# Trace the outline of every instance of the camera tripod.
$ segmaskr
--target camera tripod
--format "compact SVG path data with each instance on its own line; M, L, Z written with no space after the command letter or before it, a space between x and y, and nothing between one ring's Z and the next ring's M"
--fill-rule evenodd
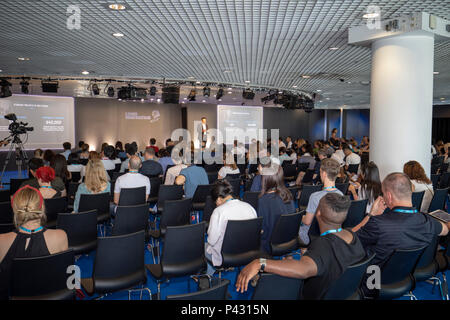
M15 150L16 164L18 168L18 179L22 178L22 167L27 168L28 162L28 157L25 151L24 150L23 144L19 136L18 135L14 135L4 164L2 170L0 178L0 188L3 188L3 179L4 173L9 163L9 162L14 149ZM10 138L9 136L8 138L4 140L6 140Z

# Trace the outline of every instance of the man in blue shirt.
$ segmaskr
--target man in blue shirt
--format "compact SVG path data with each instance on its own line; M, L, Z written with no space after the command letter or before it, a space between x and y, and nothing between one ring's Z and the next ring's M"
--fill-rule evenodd
M181 170L180 175L176 179L175 184L180 185L184 185L184 190L186 198L192 198L198 185L208 185L209 181L208 176L206 172L201 166L191 165L186 168Z
M68 158L71 153L71 144L69 142L65 142L63 145L64 150L65 151L60 154L63 155L66 159L67 161L68 159Z

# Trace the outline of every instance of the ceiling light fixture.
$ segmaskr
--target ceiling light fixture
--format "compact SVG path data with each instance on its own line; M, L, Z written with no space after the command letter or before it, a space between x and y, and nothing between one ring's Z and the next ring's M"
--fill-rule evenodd
M312 76L306 75L302 75L302 78L307 79L308 79Z
M84 75L89 75L89 71L82 71L81 73Z
M433 74L436 75L440 74L440 72L436 71L434 71Z
M126 6L122 4L111 4L107 7L112 10L121 11L126 9Z
M115 37L124 37L124 34L119 32L111 34Z
M24 57L19 57L18 60L21 61L28 61L32 59L25 57Z
M338 50L340 48L338 47L330 47L329 50L334 51Z
M375 12L376 13L367 13L363 15L363 18L366 19L373 19L379 17L379 13Z

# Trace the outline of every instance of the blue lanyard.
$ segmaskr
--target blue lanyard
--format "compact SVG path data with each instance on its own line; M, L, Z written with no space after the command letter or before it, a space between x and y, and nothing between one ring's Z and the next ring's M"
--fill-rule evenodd
M41 186L41 188L53 189L52 188L52 186Z
M19 228L24 231L30 233L34 233L42 230L43 228L42 226L36 229L32 230L26 228L22 226L19 227Z
M323 188L323 190L336 189L336 187L334 186L329 186L331 187L327 187Z
M129 173L138 173L138 171L129 171Z
M233 198L231 198L227 200L224 202L226 203L230 201L235 199Z
M342 230L342 228L338 228L340 229L335 230L337 229L332 229L325 232L320 235L320 236L324 236L328 234L341 232Z
M418 210L416 209L408 209L410 210L402 209L394 209L393 212L402 213L418 213Z

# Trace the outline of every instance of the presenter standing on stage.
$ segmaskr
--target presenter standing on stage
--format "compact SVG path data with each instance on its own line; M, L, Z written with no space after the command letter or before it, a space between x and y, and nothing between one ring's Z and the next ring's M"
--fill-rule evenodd
M206 146L207 136L207 132L208 128L206 116L201 118L201 123L198 127L198 135L200 139L200 145L199 147L201 148L203 144L204 141Z

